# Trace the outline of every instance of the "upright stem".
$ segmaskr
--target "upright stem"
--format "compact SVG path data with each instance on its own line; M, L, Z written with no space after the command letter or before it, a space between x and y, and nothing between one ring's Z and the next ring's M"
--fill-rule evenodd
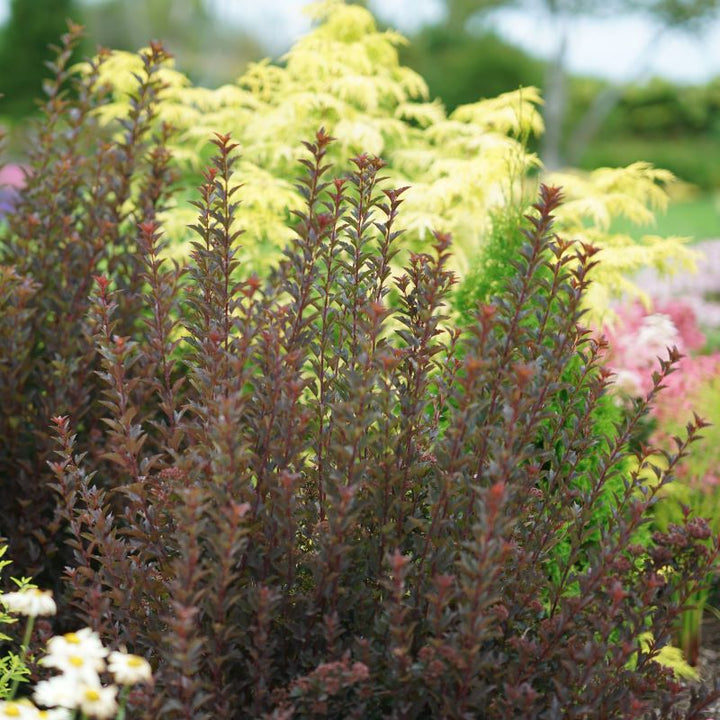
M19 666L24 667L28 649L35 621L35 616L29 616L24 635L21 647L20 659ZM12 683L8 700L10 701L14 700L20 681L20 675L16 675Z
M120 694L117 714L115 720L125 720L126 714L126 706L130 690L130 686L126 685L121 688Z

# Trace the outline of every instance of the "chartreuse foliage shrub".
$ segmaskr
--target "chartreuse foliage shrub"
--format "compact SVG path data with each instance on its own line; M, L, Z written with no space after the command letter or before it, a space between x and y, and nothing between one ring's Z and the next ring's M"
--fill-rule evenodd
M262 273L277 260L293 232L286 213L301 208L302 198L293 186L296 147L322 125L339 140L329 156L335 161L364 151L382 156L386 164L384 172L396 186L409 186L400 225L406 231L402 245L421 252L431 246L433 229L440 227L454 234L453 268L464 273L483 259L486 239L493 234L493 220L526 211L536 196L538 159L526 150L526 139L543 131L537 105L541 100L536 88L527 88L458 107L449 116L439 102L429 97L424 79L399 63L397 47L406 41L396 32L379 30L367 9L338 0L325 0L309 6L317 25L296 43L279 64L264 61L254 65L235 83L213 90L194 86L165 59L157 75L165 85L155 109L157 123L167 122L178 130L170 140L175 167L197 177L211 151L208 140L214 132L230 132L243 151L239 169L245 183L243 225L249 233L241 257ZM666 187L673 181L672 175L641 162L628 167L547 180L565 187L567 202L558 212L558 226L570 239L589 239L603 251L603 263L595 272L595 281L585 300L596 315L603 315L610 296L633 287L625 277L647 264L672 270L693 260L678 238L647 237L639 244L626 235L610 232L610 219L621 216L643 224L667 203ZM98 71L101 82L110 84L111 94L96 112L104 126L115 130L139 92L137 74L144 75L143 60L136 54L115 52L105 59ZM186 226L193 222L192 210L180 195L163 218L173 254L186 257L192 245Z
M167 127L156 130L158 47L145 54L142 84L119 136L110 136L95 114L94 75L81 84L72 105L62 94L67 53L61 55L32 159L35 170L3 231L0 329L2 381L1 533L11 537L13 554L62 599L58 625L89 625L108 643L152 659L156 685L132 692L128 716L151 718L377 718L640 717L656 710L669 718L682 698L673 672L657 661L688 598L701 589L718 551L704 520L693 518L641 545L634 540L650 516L650 507L703 425L691 423L651 488L643 480L648 450L635 457L637 472L626 471L630 441L648 406L639 400L625 421L600 430L591 420L608 386L599 343L580 324L596 250L557 238L552 222L562 194L544 185L511 262L515 269L491 300L451 325L448 306L452 283L450 235L437 232L427 252L411 254L399 275L392 269L403 241L399 223L407 190L383 180L384 163L372 154L358 154L344 170L331 167L329 134L318 130L302 158L293 239L274 268L262 277L241 262L243 202L243 157L227 134L214 137L216 153L196 195L191 255L187 266L167 260L161 217L174 195ZM677 357L673 352L656 376L648 398L651 402ZM715 694L694 691L686 718L708 704ZM612 512L598 512L610 485L616 488Z

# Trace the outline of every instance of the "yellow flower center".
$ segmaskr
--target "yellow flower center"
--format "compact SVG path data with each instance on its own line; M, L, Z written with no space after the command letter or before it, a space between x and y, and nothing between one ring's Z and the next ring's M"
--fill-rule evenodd
M76 633L71 632L64 635L64 639L69 643L74 644L80 644L80 639Z
M89 688L84 691L84 696L87 701L94 702L98 701L100 699L100 695L98 691L94 689Z
M4 715L7 717L20 717L21 712L17 705L13 703L9 703L11 704L7 704L4 710Z
M132 668L137 668L141 667L145 663L143 659L137 656L130 656L127 661L127 665Z
M75 667L81 667L84 665L84 661L82 657L75 655L71 655L68 659L69 663Z

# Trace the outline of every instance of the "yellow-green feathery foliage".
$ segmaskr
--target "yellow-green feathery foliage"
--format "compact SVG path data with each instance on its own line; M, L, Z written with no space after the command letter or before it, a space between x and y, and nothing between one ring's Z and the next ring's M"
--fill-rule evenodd
M624 168L601 168L589 173L574 172L554 173L545 178L545 182L564 187L565 201L558 211L558 229L565 237L597 246L602 249L597 257L599 264L594 273L594 282L588 290L586 300L594 320L598 321L612 319L600 317L606 313L611 299L623 294L640 299L647 307L651 303L647 294L631 281L631 275L643 266L651 266L668 276L680 269L695 270L696 253L686 247L687 237L663 237L656 235L645 235L638 241L625 234L611 232L612 220L623 217L639 225L652 224L655 211L665 211L668 204L667 188L677 181L670 171L655 168L646 162L636 162Z
M431 229L453 232L456 270L463 272L471 265L490 229L491 214L535 196L535 181L527 181L540 162L526 150L524 139L543 130L537 107L541 100L537 89L527 88L457 108L449 117L439 102L430 100L423 78L399 63L396 46L406 41L396 32L380 32L367 9L338 0L324 0L308 7L317 25L276 65L267 60L253 65L235 83L215 90L195 87L169 63L162 75L167 85L157 116L179 129L171 150L188 175L198 174L209 154L209 140L214 132L230 133L242 150L237 181L245 183L242 194L246 260L259 269L272 263L290 236L286 223L288 212L301 206L294 186L300 145L323 125L337 140L333 152L342 157L363 152L380 155L387 164L385 174L394 185L410 185L402 213L407 248L418 249L431 239ZM605 263L590 299L601 313L611 293L628 287L623 273L645 266L688 261L689 256L677 239L652 239L638 246L628 237L608 235L609 220L620 213L643 219L666 200L664 185L671 180L669 174L638 164L624 170L606 170L587 177L567 175L561 179L570 202L562 212L565 229L604 248ZM105 65L101 77L113 87L112 102L102 108L102 117L109 123L125 113L142 62L136 55L116 52ZM180 254L189 246L187 227L196 213L189 204L179 203L166 217L166 226Z
M669 645L665 645L660 650L655 659L660 664L671 669L677 678L688 680L698 680L698 673L696 669L688 664L679 648ZM653 644L653 637L651 633L644 633L639 637L642 652L648 652ZM635 663L629 663L633 667Z

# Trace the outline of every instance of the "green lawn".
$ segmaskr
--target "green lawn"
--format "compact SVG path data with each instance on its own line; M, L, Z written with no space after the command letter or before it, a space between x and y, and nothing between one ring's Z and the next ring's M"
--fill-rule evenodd
M613 225L613 230L620 232L627 232L635 238L647 234L690 236L697 240L702 240L710 238L720 238L720 194L714 194L707 193L688 200L673 202L665 213L658 213L655 225L638 226L624 220L616 221Z
M696 186L705 192L709 192L720 187L720 164L717 160L720 149L720 138L669 137L648 139L614 137L594 142L586 151L580 163L580 168L589 169L600 167L620 167L636 161L648 161L656 167L670 170L681 180Z

